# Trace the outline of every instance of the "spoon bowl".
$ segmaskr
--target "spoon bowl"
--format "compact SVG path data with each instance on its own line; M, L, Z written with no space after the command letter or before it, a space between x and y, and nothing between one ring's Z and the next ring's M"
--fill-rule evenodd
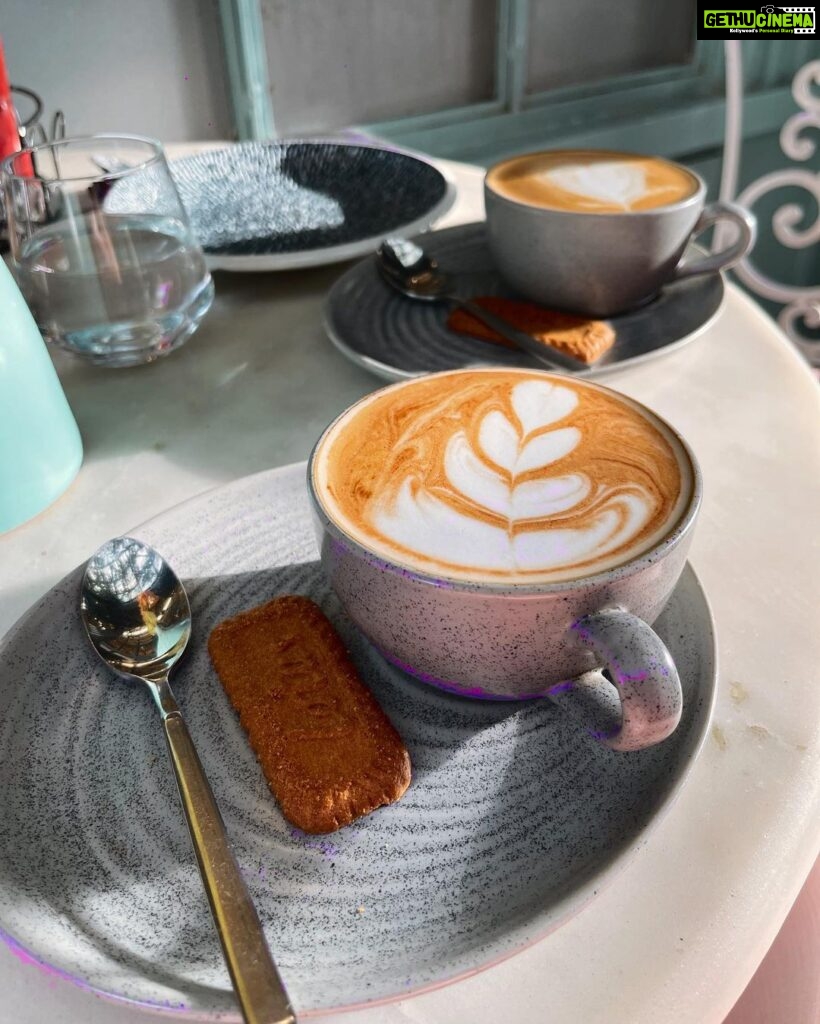
M394 288L408 297L430 302L441 301L450 297L453 291L452 277L442 270L436 260L425 253L423 249L408 239L395 238L386 240L378 251L379 267L383 275Z
M99 549L87 564L81 592L81 615L90 640L100 658L117 673L149 681L167 676L183 654L191 634L191 612L185 589L173 571L157 551L131 538L121 537L109 541Z

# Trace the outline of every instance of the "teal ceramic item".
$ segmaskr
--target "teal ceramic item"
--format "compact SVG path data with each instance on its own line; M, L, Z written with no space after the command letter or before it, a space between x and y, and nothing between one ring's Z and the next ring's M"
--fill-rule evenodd
M36 324L6 265L0 259L0 534L34 517L59 497L74 479L82 462L82 444L78 428Z

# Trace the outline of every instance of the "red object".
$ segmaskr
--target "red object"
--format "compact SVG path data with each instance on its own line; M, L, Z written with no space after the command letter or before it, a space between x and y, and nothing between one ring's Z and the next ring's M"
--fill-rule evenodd
M0 159L17 152L22 149L16 114L11 96L11 91L2 44L2 38L0 38ZM17 172L27 176L33 176L33 169L31 158L27 156L18 161Z

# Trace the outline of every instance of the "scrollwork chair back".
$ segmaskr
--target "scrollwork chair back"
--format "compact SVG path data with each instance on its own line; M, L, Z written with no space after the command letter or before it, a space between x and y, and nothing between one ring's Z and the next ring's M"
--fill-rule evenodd
M764 195L787 186L796 186L810 195L817 212L814 223L807 227L801 227L807 216L807 210L793 201L777 208L772 219L772 231L776 240L785 248L800 249L815 246L820 242L820 171L811 170L811 160L816 168L817 141L805 134L807 129L820 130L820 96L812 87L820 85L820 60L811 61L798 71L792 83L792 93L800 110L788 119L781 129L779 143L785 157L804 166L793 166L768 173L754 181L736 195L741 150L743 85L741 43L737 39L725 42L726 70L726 129L720 198L735 201L750 208ZM753 251L734 266L734 273L754 295L783 304L777 318L784 331L813 366L820 367L820 285L799 286L776 280L761 272L753 263ZM716 239L716 245L723 245L722 239ZM816 332L814 339L807 331Z

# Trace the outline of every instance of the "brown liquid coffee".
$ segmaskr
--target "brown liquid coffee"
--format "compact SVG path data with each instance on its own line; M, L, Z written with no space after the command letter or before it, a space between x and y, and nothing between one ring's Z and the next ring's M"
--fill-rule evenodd
M478 370L438 374L394 386L360 401L331 426L318 446L313 465L313 487L327 514L343 531L377 554L429 573L478 581L540 582L581 578L633 559L660 541L677 524L691 497L692 470L684 450L671 430L628 400L596 386L536 371Z
M694 194L699 186L697 179L682 167L661 158L597 150L560 150L517 157L497 165L487 173L487 186L499 195L524 204L577 213L619 213L651 209L677 203Z

